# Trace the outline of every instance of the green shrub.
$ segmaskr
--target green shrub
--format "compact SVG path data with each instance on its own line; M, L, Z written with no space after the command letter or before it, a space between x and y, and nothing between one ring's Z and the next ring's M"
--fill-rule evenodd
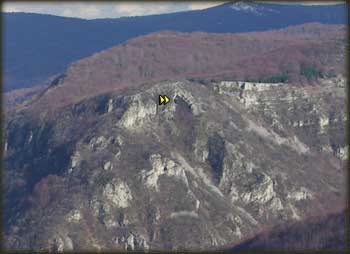
M303 76L304 76L309 80L313 79L317 79L319 77L324 77L324 75L323 71L318 68L317 66L313 65L302 65L300 70L300 74Z
M288 72L284 71L283 72L273 75L268 75L262 76L258 78L250 77L245 77L245 81L249 82L260 83L287 83L290 79Z
M259 79L259 82L268 83L284 83L288 82L290 78L287 72L284 71L284 72L275 75L271 75L263 77Z

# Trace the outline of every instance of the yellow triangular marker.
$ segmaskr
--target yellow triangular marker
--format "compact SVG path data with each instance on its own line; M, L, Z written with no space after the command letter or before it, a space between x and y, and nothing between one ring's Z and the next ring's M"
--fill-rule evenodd
M159 96L159 105L162 105L164 103L164 99L160 94Z
M165 100L164 105L165 105L169 102L169 98L165 95L164 94L164 98Z
M166 105L170 100L166 95L159 95L159 105Z

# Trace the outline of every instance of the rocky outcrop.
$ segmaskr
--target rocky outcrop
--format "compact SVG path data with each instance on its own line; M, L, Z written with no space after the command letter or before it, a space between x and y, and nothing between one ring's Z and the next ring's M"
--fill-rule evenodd
M128 207L129 203L132 199L132 195L130 190L127 184L123 182L119 182L115 183L111 182L113 183L107 183L103 190L103 195L106 199L110 201L116 206L122 208Z
M172 160L166 159L162 159L161 155L157 154L150 156L150 160L152 167L152 168L149 172L142 171L142 176L145 180L145 184L150 188L154 188L155 190L159 190L158 185L158 180L161 175L165 175L170 177L174 177L179 179L184 182L186 186L188 186L188 182L185 171L180 165L176 163Z
M139 235L138 235L131 232L126 236L122 236L122 237L116 239L115 241L117 245L128 251L141 250L143 251L148 250L149 246L147 244L146 240Z

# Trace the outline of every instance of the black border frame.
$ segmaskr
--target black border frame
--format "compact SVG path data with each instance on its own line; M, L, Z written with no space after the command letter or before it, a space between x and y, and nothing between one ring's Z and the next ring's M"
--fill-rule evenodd
M329 254L350 253L350 206L349 208L350 200L350 168L349 170L350 162L350 152L348 148L348 160L346 161L347 173L347 192L346 194L348 203L345 205L346 219L346 238L348 245L346 251L340 250L266 250L260 251L254 250L250 250L235 252L228 250L189 251L160 251L156 250L148 251L65 251L61 253L87 253L85 254L94 253L209 253L242 253L280 254L307 254L312 253ZM349 59L350 19L350 0L344 1L334 1L335 4L341 2L346 3L347 23L347 30L346 37L347 43L345 44L346 62L345 66L346 74L346 86L345 90L347 94L346 106L347 120L345 124L347 127L345 135L346 143L349 144L350 136L350 101L349 94L350 90L349 73L350 63ZM3 95L3 78L2 74L3 66L3 39L0 42L1 49L0 50L0 90L1 94L0 99L1 110L0 123L0 127L2 132L0 138L0 148L1 158L3 157L4 148L3 137L3 124L5 116ZM103 0L99 1L89 0L74 1L64 0L59 1L51 0L29 0L25 1L17 0L2 1L1 2L0 29L1 39L3 34L3 26L2 3L7 2L23 2L27 3L34 2L93 2L97 3L110 2L122 2L117 0ZM3 242L3 233L1 229L0 236L0 253L6 253L10 254L15 253L23 254L36 253L51 253L46 250L39 251L29 250L5 250L2 248ZM3 207L3 192L0 190L0 228L3 229L3 217L2 213ZM3 179L2 174L3 164L3 160L1 159L0 166L0 184L1 188ZM123 0L123 2L148 2L152 0ZM270 1L260 0L260 2L295 2L292 0L286 0L282 1L274 0ZM171 2L189 2L185 0L167 0ZM189 0L192 2L206 2L202 0ZM166 0L153 0L155 2L166 2ZM213 2L217 1L222 2L218 0L207 0ZM302 2L316 2L307 0ZM331 1L324 1L327 2L333 2ZM316 1L319 2L324 2L322 1Z

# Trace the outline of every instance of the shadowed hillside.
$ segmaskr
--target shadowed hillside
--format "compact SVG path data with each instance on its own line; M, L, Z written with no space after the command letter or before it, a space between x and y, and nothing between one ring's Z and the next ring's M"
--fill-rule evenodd
M347 217L348 210L332 214L315 217L301 221L276 227L268 231L263 232L254 237L239 244L232 248L231 251L257 251L280 250L339 250L339 253L344 253L349 248L347 234Z

